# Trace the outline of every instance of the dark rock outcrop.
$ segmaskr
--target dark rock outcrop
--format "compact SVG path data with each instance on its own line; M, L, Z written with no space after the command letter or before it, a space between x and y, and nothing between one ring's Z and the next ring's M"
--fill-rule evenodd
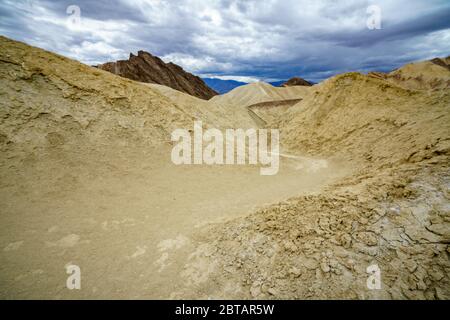
M449 70L450 70L450 56L449 56L445 58L435 58L431 60L429 60L433 63L443 67Z
M295 86L312 86L313 84L303 79L298 77L295 77L288 80L288 81L281 85L284 87Z
M137 56L131 53L129 60L120 60L116 62L110 62L96 66L99 68L129 79L142 82L161 84L202 99L209 99L218 94L214 90L207 86L202 79L192 74L185 71L179 66L171 62L167 63L145 51L139 51Z

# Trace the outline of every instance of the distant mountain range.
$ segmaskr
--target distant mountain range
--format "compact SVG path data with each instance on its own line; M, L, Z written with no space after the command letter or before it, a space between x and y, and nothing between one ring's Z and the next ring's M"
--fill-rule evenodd
M248 83L236 81L234 80L223 80L215 78L202 78L203 81L212 89L220 94L224 94L240 86L248 84Z
M268 83L275 87L280 87L285 83L286 83L287 80L283 80L279 81L271 82Z

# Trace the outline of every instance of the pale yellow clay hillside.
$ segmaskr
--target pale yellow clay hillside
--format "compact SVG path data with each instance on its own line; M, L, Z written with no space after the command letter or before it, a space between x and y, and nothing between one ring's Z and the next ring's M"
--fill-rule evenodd
M450 89L450 76L449 72L450 68L450 57L445 58L437 58L430 61L425 61L408 64L398 69L386 74L375 73L374 76L380 76L390 82L409 89L416 90L439 89Z
M223 95L213 97L209 101L216 104L225 105L230 105L238 107L246 107L257 103L271 101L278 101L301 98L307 93L310 88L298 86L290 87L275 87L267 83L261 82L256 82L250 84L238 87Z
M423 62L406 66L387 75L350 73L339 75L311 87L276 88L264 83L250 84L205 101L166 87L136 82L0 36L0 299L71 299L75 298L132 299L206 298L215 299L450 299L450 92L448 84L449 69L435 63ZM281 143L280 172L273 176L261 176L256 165L221 166L176 165L171 162L171 132L178 128L191 129L197 119L210 128L279 128ZM66 290L66 266L70 264L79 265L82 273L82 290ZM367 286L367 267L377 265L381 272L381 290L369 290Z

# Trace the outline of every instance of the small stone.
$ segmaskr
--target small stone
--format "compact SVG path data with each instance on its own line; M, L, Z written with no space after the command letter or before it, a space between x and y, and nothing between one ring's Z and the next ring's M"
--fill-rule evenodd
M429 275L436 281L440 281L441 280L444 278L444 274L439 270L435 268L432 268L434 269L428 271Z
M274 296L277 296L278 295L278 291L274 288L269 288L268 291L268 293Z
M352 243L352 239L350 235L348 234L342 234L339 239L340 244L345 248L350 248Z
M409 260L405 262L405 265L407 268L411 273L415 271L417 269L417 265L414 260Z
M297 246L291 241L286 241L284 244L284 248L288 251L295 252L298 250Z
M322 262L320 265L321 268L324 273L326 273L330 272L330 265L329 267L328 263Z
M258 297L261 293L261 289L259 285L257 286L252 286L250 289L250 293L253 298L254 298Z
M289 273L295 276L295 277L299 277L301 274L301 270L296 267L292 267L289 271Z
M376 235L374 233L370 232L361 232L359 235L361 241L367 245L368 246L374 246L378 244L378 239Z
M427 285L423 282L425 281L419 280L417 283L417 287L418 289L423 291L427 289Z
M388 210L389 213L397 215L400 214L400 210L401 211L399 206L392 206L394 207L390 207Z
M303 263L303 264L307 269L311 270L315 270L318 266L317 261L313 259L309 258L310 259L306 259Z
M335 259L331 259L329 262L330 267L334 269L338 267L339 266L339 262Z

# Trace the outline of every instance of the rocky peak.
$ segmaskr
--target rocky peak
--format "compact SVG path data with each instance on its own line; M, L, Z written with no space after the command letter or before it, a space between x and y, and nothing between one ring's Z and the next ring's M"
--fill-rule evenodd
M164 85L199 98L207 100L218 94L214 90L210 88L204 83L202 79L184 70L179 66L171 62L166 63L158 57L154 56L148 52L140 50L135 56L132 52L128 60L120 60L116 62L110 62L97 66L99 68L129 79L142 82Z
M282 85L283 87L296 86L312 86L312 83L309 82L299 77L293 77L283 84Z

